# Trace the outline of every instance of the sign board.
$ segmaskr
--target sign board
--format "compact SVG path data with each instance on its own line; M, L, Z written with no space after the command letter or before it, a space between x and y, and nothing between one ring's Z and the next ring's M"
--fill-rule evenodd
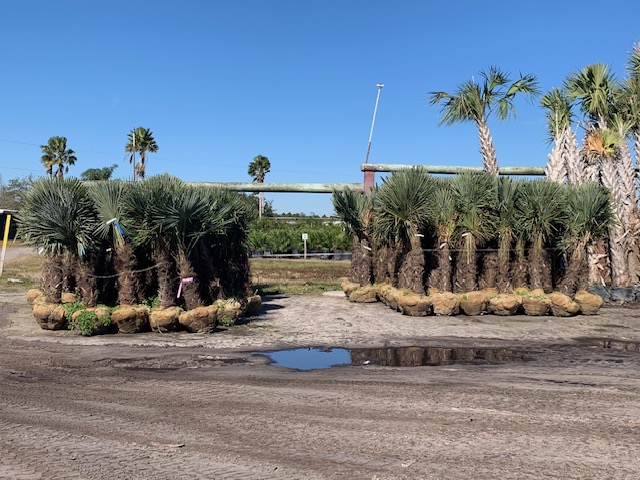
M306 233L302 233L302 239L303 241L307 241L308 239L308 234Z

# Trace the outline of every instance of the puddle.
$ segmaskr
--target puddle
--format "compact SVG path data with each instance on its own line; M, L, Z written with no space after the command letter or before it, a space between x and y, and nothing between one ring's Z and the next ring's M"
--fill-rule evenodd
M272 366L280 366L303 371L349 365L370 365L404 367L435 366L457 364L484 364L527 361L532 359L530 355L525 352L504 348L428 347L409 346L407 347L390 347L365 349L323 348L313 347L264 352L255 352L270 358Z
M341 348L324 348L310 347L308 348L302 348L259 353L268 357L271 359L270 365L275 366L282 366L293 369L305 371L317 369L323 369L351 364L351 355L349 350Z

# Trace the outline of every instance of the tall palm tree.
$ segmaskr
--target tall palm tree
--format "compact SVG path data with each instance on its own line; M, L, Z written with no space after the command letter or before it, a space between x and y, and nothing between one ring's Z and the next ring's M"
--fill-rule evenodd
M346 230L353 238L353 249L350 273L350 280L363 286L371 283L372 275L372 256L371 252L372 246L371 236L372 218L372 197L345 187L344 191L333 191L332 201L336 213L343 222Z
M516 81L511 82L507 75L494 66L485 71L480 73L483 80L482 85L477 84L473 79L464 83L452 94L443 91L433 92L429 94L431 105L441 104L442 119L439 124L451 125L455 123L470 122L475 122L477 126L485 171L494 175L498 175L498 162L487 120L494 111L499 120L504 120L515 114L514 98L518 94L523 94L534 98L539 92L537 78L533 75L520 76Z
M625 141L614 128L591 128L587 133L582 151L585 158L600 165L600 177L602 185L611 191L614 204L614 213L617 221L610 226L609 240L609 251L611 263L612 284L617 287L630 285L630 277L628 265L628 246L624 226L624 192L620 189L619 171L620 146Z
M271 167L269 159L265 156L261 155L257 155L249 165L248 170L248 174L253 178L253 182L260 183L264 183L265 175L270 172L270 167ZM264 211L264 192L259 192L259 218L262 218Z
M562 279L559 284L559 290L572 297L577 289L585 288L588 284L587 246L591 243L607 237L610 226L615 221L612 209L612 202L610 192L605 188L593 182L589 182L584 184L570 187L567 193L567 199L568 217L567 228L562 240L563 249L568 257L567 265Z
M451 253L453 238L457 224L458 214L455 198L451 189L450 180L437 178L432 201L429 206L429 221L434 226L436 233L437 263L437 267L431 271L429 279L429 286L437 289L443 292L452 292L452 264Z
M566 220L566 192L563 186L545 179L527 182L520 187L520 193L517 197L518 207L517 219L530 244L528 259L529 266L530 288L535 289L542 289L548 292L553 289L551 257L547 249L553 247L556 239L560 236L563 224Z
M146 173L146 161L147 153L156 153L158 150L158 146L153 136L153 132L149 129L142 127L133 128L128 135L128 142L125 147L125 151L130 153L129 161L133 166L133 179L140 178L144 178ZM136 164L136 153L140 153L140 161Z
M564 83L567 93L571 99L579 102L580 110L587 121L587 125L582 152L595 152L582 156L590 167L586 171L588 180L600 181L604 185L616 185L615 178L616 169L613 163L615 157L605 158L597 153L606 151L606 141L613 133L601 133L597 131L607 129L611 118L616 110L616 101L620 94L621 86L620 82L610 70L608 65L598 63L587 66L568 76ZM595 283L600 283L609 277L610 272L613 277L620 272L611 271L607 261L609 255L604 241L592 246L589 263L591 267L590 282ZM619 194L612 190L614 200L620 198ZM620 281L626 282L624 276L618 280L613 280L614 284ZM598 175L592 175L594 170L598 170ZM618 252L615 256L620 257L622 253Z
M425 261L421 240L429 217L429 209L435 185L432 177L422 167L409 170L396 171L386 178L375 194L374 207L376 218L375 223L377 234L380 238L388 240L393 245L397 245L400 260L400 264L397 274L397 288L406 288L421 295L425 292L424 287Z
M77 179L64 179L56 177L38 180L26 195L18 217L20 236L26 244L41 249L46 257L43 273L43 289L49 301L59 303L65 276L74 275L79 292L87 306L95 306L98 294L95 282L95 249L98 243L94 233L98 223L94 205L84 185ZM65 264L74 266L72 271L66 271Z
M465 172L455 176L451 181L451 187L458 213L458 218L455 235L460 250L456 260L456 291L465 292L476 290L477 286L477 249L483 246L495 233L496 222L495 209L497 202L497 183L491 174L484 172Z
M548 162L545 168L545 173L548 179L557 183L565 183L569 174L569 169L567 147L566 141L568 132L571 132L571 123L572 119L571 102L564 91L554 88L542 96L541 104L546 110L549 142L554 144L551 152L548 156ZM573 176L578 173L571 172Z
M45 167L48 175L63 178L64 174L68 172L69 168L69 165L74 165L77 159L73 150L67 148L67 137L55 136L50 138L49 139L47 145L41 145L42 153L41 161Z

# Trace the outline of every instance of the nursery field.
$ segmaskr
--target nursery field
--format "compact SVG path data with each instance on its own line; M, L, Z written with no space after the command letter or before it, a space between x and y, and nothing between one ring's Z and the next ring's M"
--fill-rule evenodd
M341 282L348 276L350 261L346 260L331 260L267 259L250 259L250 266L253 286L261 294L304 294L318 295L331 290L339 290ZM6 291L19 291L37 287L40 277L44 261L42 257L34 253L32 249L18 244L9 247L2 277L0 281L0 288Z

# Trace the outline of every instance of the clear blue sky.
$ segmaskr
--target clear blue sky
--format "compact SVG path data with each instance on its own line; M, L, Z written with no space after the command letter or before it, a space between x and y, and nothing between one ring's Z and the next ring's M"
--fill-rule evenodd
M427 93L438 90L453 92L460 84L493 64L514 77L520 72L536 74L544 91L559 85L572 72L594 62L608 63L616 74L623 76L628 53L640 37L636 0L610 2L546 0L527 2L331 0L134 0L1 0L0 9L1 74L0 87L0 173L4 181L30 174L43 175L40 147L52 136L65 136L79 158L68 174L78 176L86 169L119 164L114 177L131 178L131 169L124 152L128 132L137 125L152 129L160 151L148 157L147 175L167 172L188 181L250 181L246 168L256 154L268 156L272 166L267 182L328 183L363 181L360 166L364 161L378 83L383 83L369 163L482 165L474 124L438 127L439 108L427 106ZM516 99L517 117L504 124L489 118L500 165L544 165L549 150L543 109ZM277 212L332 213L330 195L266 194Z

